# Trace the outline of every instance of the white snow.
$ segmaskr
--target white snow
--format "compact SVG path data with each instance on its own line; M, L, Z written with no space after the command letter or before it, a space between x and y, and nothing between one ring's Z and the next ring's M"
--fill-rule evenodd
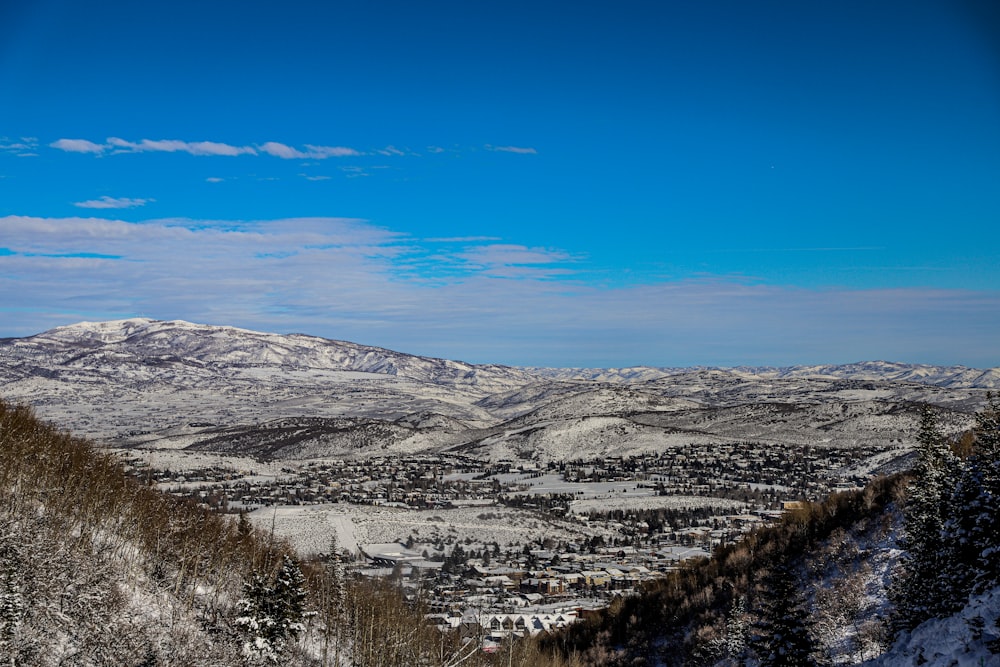
M995 666L1000 665L1000 654L991 653L985 643L991 640L1000 640L1000 631L995 624L1000 614L1000 586L978 595L972 596L967 606L955 615L942 619L930 619L911 631L903 633L889 651L878 659L863 664L869 667L910 667L921 664L931 667ZM979 616L984 622L982 637L978 640L974 638L975 631L971 622Z
M613 537L611 530L597 526L589 526L570 519L563 520L540 516L534 511L502 507L461 507L454 509L412 510L391 507L336 503L323 505L267 507L256 510L248 515L258 531L270 532L273 526L274 536L288 540L300 553L311 554L326 552L332 535L335 531L340 547L356 551L358 544L384 543L404 543L410 535L419 543L436 541L440 539L471 540L479 544L495 543L504 546L541 538L576 541L582 533ZM415 547L418 552L425 547Z

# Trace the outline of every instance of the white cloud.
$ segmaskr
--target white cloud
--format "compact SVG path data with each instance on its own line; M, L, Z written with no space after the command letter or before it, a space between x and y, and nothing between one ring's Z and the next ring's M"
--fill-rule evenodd
M108 146L81 139L60 139L50 144L50 147L68 152L91 153L99 154L106 150Z
M0 137L0 151L5 152L12 153L19 157L33 157L37 156L38 140L33 137L22 137L18 140L12 141L6 137Z
M574 272L568 266L577 260L570 254L559 249L534 248L513 244L486 244L468 247L454 254L455 259L465 264L465 269L477 271L486 276L499 278L538 279L564 277Z
M789 364L885 359L917 362L997 365L996 332L1000 327L1000 292L913 289L815 290L715 278L607 288L585 282L586 260L561 250L467 238L450 248L447 239L420 241L357 219L309 218L266 221L150 220L139 223L97 218L49 218L0 216L0 239L11 254L0 255L0 312L9 314L0 335L29 334L68 321L140 314L277 331L302 331L412 352L469 360L542 365ZM572 271L571 279L554 279L561 272Z
M209 177L205 179L205 181L211 183L219 183L224 181L225 179L218 177Z
M114 198L107 196L103 196L96 200L90 200L73 203L75 207L94 209L122 209L140 207L155 201L154 199L132 198Z
M154 140L144 139L138 142L131 142L116 137L112 137L107 140L108 145L120 152L183 152L198 156L236 156L246 154L256 155L256 150L248 146L235 146L223 143L210 141L202 141L190 142L178 140Z
M495 146L487 145L486 148L493 151L506 152L518 154L537 154L537 149L530 147L506 146Z
M359 156L363 154L356 149L340 146L328 146L307 144L304 151L282 143L270 141L257 146L240 146L214 141L187 141L170 139L158 140L143 139L139 141L131 141L116 137L109 137L104 144L82 139L60 139L51 143L50 147L69 152L100 154L109 153L130 153L149 152L186 153L197 156L231 156L264 154L283 159L326 159L334 157ZM402 155L402 152L390 153Z
M134 142L116 137L110 137L102 144L83 139L60 139L50 144L50 147L69 152L100 154L109 153L164 152L172 153L181 152L199 156L234 156L246 154L256 154L256 150L248 146L235 146L221 142L207 141L156 140L144 139Z
M353 148L336 146L325 146L307 145L308 153L309 157L319 159L323 159L331 157L341 157L358 156L362 154Z
M276 142L267 142L258 147L261 151L270 155L284 159L304 159L310 156L289 146Z
M50 147L69 152L100 154L151 152L186 153L197 156L217 156L266 155L282 159L321 160L332 158L362 156L366 153L350 147L306 144L301 148L275 141L269 141L253 146L247 145L241 146L213 141L188 141L172 139L130 141L117 137L110 137L102 144L83 139L73 139L63 138L49 144ZM490 151L529 155L539 154L536 148L509 145L503 146L486 145L486 149ZM376 149L367 154L393 157L418 155L412 151L389 145L384 148ZM446 149L439 146L429 146L426 151L434 155L458 149ZM0 149L5 149L4 145L0 143Z

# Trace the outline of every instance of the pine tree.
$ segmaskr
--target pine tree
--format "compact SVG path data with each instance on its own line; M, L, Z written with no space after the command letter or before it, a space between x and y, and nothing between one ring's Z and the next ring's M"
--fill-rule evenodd
M988 394L988 403L986 408L977 414L975 463L980 469L983 494L979 525L982 538L980 545L979 560L980 571L974 584L976 590L984 590L1000 583L1000 405L993 394Z
M735 599L726 619L726 632L724 644L724 656L738 664L743 664L742 659L747 647L749 631L747 616L746 597L740 596Z
M1000 405L989 395L987 408L976 415L973 452L965 462L960 479L948 503L948 518L944 526L947 559L942 569L941 586L950 593L951 609L957 609L963 605L971 592L992 587L998 580L998 567L1000 563L1000 526L997 521L1000 510Z
M762 667L799 667L825 664L825 659L812 637L812 620L805 609L801 591L796 587L796 577L794 571L783 563L771 570L762 582L762 589L759 593L758 618L752 629L749 640L750 648L755 652Z
M954 495L960 470L959 461L952 453L939 429L936 415L928 406L922 408L917 443L918 458L913 470L915 480L910 484L904 518L905 532L903 543L906 550L903 577L896 581L891 592L897 611L896 623L899 629L911 629L928 618L942 613L950 607L949 594L941 588L940 575L947 559L945 553L946 542L943 533L947 512L947 501Z
M297 638L304 630L303 620L307 617L306 604L305 578L297 562L286 555L283 559L283 563L275 581L274 590L277 613L282 631L282 637Z
M746 605L746 597L738 596L734 600L730 609L725 618L724 633L708 642L705 646L696 653L695 658L705 660L705 664L710 664L716 667L736 667L745 663L744 659L747 648L750 630Z
M277 629L278 625L274 614L272 596L273 590L267 578L260 574L253 574L243 586L243 597L236 603L240 614L234 623L248 636L243 646L243 653L248 659L263 662L277 662L281 647L277 643L278 633Z
M306 616L305 601L304 577L297 563L288 556L284 556L282 565L272 584L266 576L256 573L244 584L242 597L237 604L240 615L235 622L248 637L243 648L245 656L255 661L276 663L281 655L286 640L296 638L304 629L303 620Z

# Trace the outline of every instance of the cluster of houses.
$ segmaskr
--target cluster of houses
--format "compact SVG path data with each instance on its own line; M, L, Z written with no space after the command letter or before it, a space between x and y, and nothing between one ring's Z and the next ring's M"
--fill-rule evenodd
M531 475L557 475L567 483L634 482L663 494L729 497L773 509L786 497L821 498L839 485L861 483L861 478L845 478L838 473L879 452L874 448L776 448L753 442L722 444L692 444L649 455L547 463L529 461L488 463L462 456L418 454L405 457L377 457L356 461L334 460L314 461L286 470L279 476L258 476L252 471L217 467L172 472L168 470L140 471L146 481L176 495L188 496L210 508L222 511L251 510L263 506L320 504L334 502L422 509L445 508L457 503L518 501L518 494L530 488Z
M443 632L456 631L464 638L479 639L485 651L492 652L500 649L504 639L513 636L521 637L532 636L561 629L583 618L596 607L585 605L576 605L556 604L521 612L486 612L470 608L454 612L428 614L426 619Z
M415 596L417 590L432 612L427 618L443 630L458 630L465 636L475 636L484 640L484 647L509 635L531 635L561 627L585 617L588 611L605 607L614 596L633 594L641 583L663 575L681 560L707 556L703 549L675 547L655 552L630 547L601 549L596 553L563 553L547 550L503 554L497 563L486 564L480 559L470 559L456 575L442 573L442 562L430 560L400 543L360 545L364 561L355 571L362 576L397 578L399 584ZM540 564L537 568L525 567L526 557Z
M684 559L707 556L713 548L795 507L790 498L814 498L861 481L839 474L875 451L807 448L789 452L754 443L735 443L727 445L690 445L646 456L539 464L531 461L490 463L459 456L419 455L351 461L315 461L286 468L276 477L220 467L174 472L144 468L133 459L135 474L165 490L220 511L244 511L266 506L347 503L418 509L504 504L565 516L572 501L572 494L539 494L532 485L541 478L584 485L623 484L639 495L700 495L738 500L736 512L698 507L667 519L618 504L588 515L576 544L510 545L502 553L496 543L490 557L474 556L489 551L489 545L468 545L467 553L456 561L454 547L437 545L418 552L419 546L398 544L361 545L353 570L359 576L388 577L429 603L432 612L427 622L482 640L485 647L510 635L530 635L561 628L606 605L616 596L633 594L644 581L663 576ZM620 536L599 544L586 542L596 523Z

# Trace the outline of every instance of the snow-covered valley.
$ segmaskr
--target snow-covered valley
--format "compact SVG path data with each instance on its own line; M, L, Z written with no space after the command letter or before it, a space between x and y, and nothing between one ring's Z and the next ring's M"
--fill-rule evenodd
M522 369L425 358L343 342L175 322L129 320L68 326L27 338L0 340L0 399L31 405L41 418L118 452L145 482L168 494L191 498L202 507L245 513L255 532L286 540L307 558L326 553L334 537L341 550L381 567L398 553L406 560L390 570L407 586L424 585L443 568L475 567L476 577L453 570L440 579L468 591L457 597L430 596L435 604L512 605L512 591L492 588L486 580L520 573L533 600L566 599L598 606L667 575L681 558L704 556L774 519L802 498L820 499L834 489L854 489L877 472L909 467L922 406L931 406L944 434L957 434L972 426L999 372L881 362L790 368L604 369ZM922 655L934 664L991 656L980 642L964 653L948 642L972 642L967 633L977 615L995 614L994 591L954 618L914 629L890 652L879 632L886 597L885 586L899 554L895 531L873 530L879 539L856 537L850 561L833 564L852 575L843 583L825 574L813 584L816 606L837 586L865 584L864 602L852 619L827 618L825 644L840 664L856 664L881 653L876 664L897 665ZM831 554L850 542L833 542L825 547Z

